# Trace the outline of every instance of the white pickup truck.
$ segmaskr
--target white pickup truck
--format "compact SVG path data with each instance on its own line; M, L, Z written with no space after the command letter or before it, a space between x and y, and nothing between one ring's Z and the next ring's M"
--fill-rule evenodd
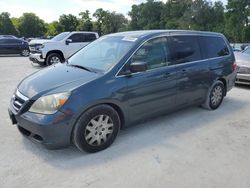
M52 64L62 62L66 59L68 58L82 48L99 37L98 33L92 32L64 32L49 40L34 40L30 41L29 45L30 53L29 59L33 62L42 65L47 65L47 66Z

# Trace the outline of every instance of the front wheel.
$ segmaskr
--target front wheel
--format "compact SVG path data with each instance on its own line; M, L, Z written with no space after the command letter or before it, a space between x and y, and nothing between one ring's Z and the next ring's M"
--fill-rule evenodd
M92 152L97 152L105 149L111 145L114 141L120 129L120 119L118 114L111 106L107 105L100 105L92 108L86 111L80 118L76 124L73 133L73 142L79 150L83 151Z
M25 57L29 56L30 52L28 49L23 49L20 54L20 55Z
M55 53L51 53L51 55L50 53L46 59L46 65L49 66L53 64L60 63L62 63L62 58L59 54Z
M206 101L202 106L207 109L212 110L214 110L218 108L221 104L225 95L225 87L223 83L221 81L217 80L212 86L209 90L206 100Z

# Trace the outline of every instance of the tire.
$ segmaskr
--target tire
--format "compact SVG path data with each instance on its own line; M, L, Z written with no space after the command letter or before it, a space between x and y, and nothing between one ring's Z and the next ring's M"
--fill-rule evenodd
M221 104L225 95L225 87L222 81L217 80L211 87L208 91L208 92L205 103L201 106L209 110L214 110L218 108Z
M28 49L23 49L22 51L21 49L20 55L26 57L28 57L30 52Z
M46 65L49 66L56 63L62 63L62 57L58 54L56 53L52 53L48 55L46 59Z
M120 129L120 118L118 114L111 106L107 105L99 105L90 109L83 113L77 122L74 128L72 138L75 145L80 151L84 151L92 153L100 151L105 149L111 145L114 141ZM105 140L106 137L106 142Z

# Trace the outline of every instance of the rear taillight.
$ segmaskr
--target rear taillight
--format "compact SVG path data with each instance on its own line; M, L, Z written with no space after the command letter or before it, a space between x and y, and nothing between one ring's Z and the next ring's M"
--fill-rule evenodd
M234 71L237 69L237 65L235 61L232 65L233 72Z

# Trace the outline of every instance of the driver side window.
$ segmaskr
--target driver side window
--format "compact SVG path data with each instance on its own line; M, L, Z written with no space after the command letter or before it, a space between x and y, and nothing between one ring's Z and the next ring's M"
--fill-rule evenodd
M133 55L131 59L131 63L136 62L144 62L147 64L147 68L148 70L166 66L169 65L167 54L168 54L167 42L167 38L165 37L162 37L158 38L152 39L143 44L143 46Z
M83 34L79 33L71 35L68 39L71 39L72 41L72 43L77 43L84 42Z

